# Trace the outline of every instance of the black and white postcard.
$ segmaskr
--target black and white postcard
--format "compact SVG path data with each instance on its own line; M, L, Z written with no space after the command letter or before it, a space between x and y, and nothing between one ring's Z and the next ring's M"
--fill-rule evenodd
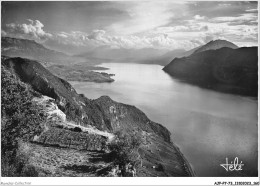
M163 0L133 1L1 1L1 185L176 185L259 185L258 158L258 28L258 1L199 1Z

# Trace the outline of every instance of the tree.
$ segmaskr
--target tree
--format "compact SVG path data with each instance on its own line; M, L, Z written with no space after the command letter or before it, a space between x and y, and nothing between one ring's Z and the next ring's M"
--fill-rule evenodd
M114 166L118 167L118 172L119 176L128 176L133 175L133 170L135 170L135 166L138 164L139 160L138 158L140 157L138 151L139 146L140 148L141 143L141 139L139 135L132 136L121 134L123 133L117 133L117 136L115 140L108 145L108 147L110 151L110 155L111 159L113 162Z

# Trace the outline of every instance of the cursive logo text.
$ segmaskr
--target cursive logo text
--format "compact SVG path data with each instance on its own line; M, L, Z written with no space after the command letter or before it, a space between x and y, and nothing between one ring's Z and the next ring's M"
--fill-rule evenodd
M228 162L228 158L226 158L226 163L224 164L220 164L220 166L221 166L227 171L238 171L242 170L242 166L244 166L244 164L242 164L242 160L239 164L238 162L238 158L237 156L234 160L234 162L231 161L230 165Z

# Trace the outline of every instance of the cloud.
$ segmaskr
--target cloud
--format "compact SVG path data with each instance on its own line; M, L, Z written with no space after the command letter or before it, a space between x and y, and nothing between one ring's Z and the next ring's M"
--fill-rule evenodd
M243 42L239 41L235 41L234 44L238 45L236 46L245 47L258 46L258 43L257 43L253 41L254 42L250 41L241 41Z
M122 21L116 22L107 27L108 32L114 33L118 35L127 35L134 34L142 32L153 29L157 27L165 25L170 23L173 18L177 18L182 16L186 14L186 8L185 3L178 3L167 1L153 1L139 2L128 2L123 10L127 12L129 16L129 18Z
M221 3L219 4L218 5L218 6L223 7L228 7L232 5L228 3Z
M177 46L181 47L184 45L175 41L182 41L190 44L185 46L189 49L194 44L204 44L212 40L219 39L223 39L228 40L232 42L239 42L240 46L244 42L246 44L255 42L256 45L258 41L258 23L253 23L251 21L255 19L254 15L250 14L248 15L242 15L225 19L226 17L219 19L220 17L209 19L194 19L186 20L182 21L182 25L163 27L159 27L150 32L151 35L162 34L167 34L168 38L174 41ZM244 20L249 20L251 23L245 22L237 24L238 19L237 17L241 18L243 16ZM193 42L187 42L191 40ZM196 40L193 39L196 38Z
M212 39L217 39L221 38L241 44L244 43L258 43L258 31L257 2L227 1L217 1L213 2L207 1L192 1L188 2L180 1L121 1L103 2L82 2L78 3L70 2L64 2L54 3L50 2L34 3L19 3L19 10L16 3L12 6L6 4L2 24L2 36L16 37L35 40L55 49L65 49L62 51L79 53L79 50L87 50L104 45L108 45L115 48L144 48L151 47L159 49L174 49L183 48L187 50L202 44ZM25 18L31 18L37 16L39 20L28 19L23 22ZM45 12L45 14L39 14L39 10Z
M58 33L57 36L64 38L68 38L68 36L67 36L65 32L65 34L63 33Z
M258 11L258 9L248 9L244 11L248 12L252 12L257 13Z
M233 16L220 17L216 17L210 20L213 22L221 23L222 22L236 22L240 23L244 21L256 21L257 19L257 14L253 13L244 13L246 14L242 14L238 16L235 16L231 17Z
M7 36L7 33L3 30L1 30L1 36Z
M20 37L18 38L32 39L45 44L45 46L60 50L64 52L75 53L79 53L85 51L104 45L114 48L131 48L136 49L147 48L166 49L170 50L179 49L184 49L188 50L215 39L225 39L235 43L239 43L241 47L243 42L247 45L253 43L257 44L258 40L258 26L257 22L249 24L244 23L242 24L236 24L238 20L238 17L248 21L255 21L255 14L251 13L246 13L235 17L225 17L207 18L198 14L190 16L190 19L182 20L181 24L162 26L157 26L157 27L141 33L123 35L115 33L110 30L94 29L87 32L78 31L60 32L49 32L44 30L44 26L39 20L27 20L27 23L21 24L12 23L4 25L1 32L3 36ZM123 29L129 29L131 26ZM138 16L133 14L133 17Z
M54 36L50 38L47 40L47 44L48 42L49 44L51 39L51 43L56 42L61 45L65 45L80 46L84 46L87 41L89 40L88 37L89 35L86 33L78 31L74 31L70 32L60 32L52 35Z
M88 39L102 39L103 35L104 37L105 31L103 30L93 30L91 34L88 35Z
M165 27L159 27L154 30L153 33L162 33L171 34L179 32L189 32L187 33L194 32L199 32L206 31L208 30L208 26L206 25L201 25L193 23L190 23L190 24L183 26L185 25L181 26L177 26Z
M17 24L13 23L7 24L4 26L5 32L12 36L17 36L17 35L21 37L29 38L37 40L44 40L48 38L52 37L52 34L48 33L43 30L44 25L38 20L32 21L34 20L28 19L29 24Z
M194 18L196 20L204 20L205 18L205 16L195 15Z
M72 32L68 33L62 32L55 35L51 38L52 42L56 41L61 45L73 45L76 47L82 47L91 48L100 46L104 45L109 46L112 48L130 48L135 49L148 48L165 49L169 50L182 48L189 49L198 46L198 43L202 44L201 40L200 42L189 41L189 39L183 40L179 40L175 38L167 36L169 34L157 33L158 34L153 33L143 36L131 35L127 35L119 36L109 35L106 31L102 30L94 30L90 33L78 32ZM163 29L158 29L161 30Z
M154 30L155 33L166 33L180 31L188 31L191 29L187 26L181 25L183 26L173 26L163 27L159 27Z

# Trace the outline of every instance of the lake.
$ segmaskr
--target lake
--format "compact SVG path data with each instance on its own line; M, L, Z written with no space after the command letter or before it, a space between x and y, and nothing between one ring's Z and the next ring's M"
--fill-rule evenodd
M172 134L172 140L178 146L193 168L197 176L201 176L205 177L210 176L257 176L258 166L258 142L257 107L257 100L252 98L222 93L201 88L185 83L173 78L162 70L163 66L158 65L119 63L104 63L98 66L110 68L104 72L115 74L113 83L72 82L71 83L78 93L83 93L87 98L94 99L106 94L116 101L128 104L133 105L142 110L150 119L163 125L169 129ZM227 157L230 164L237 156L238 162L244 164L241 171L227 171L219 164L225 164Z

